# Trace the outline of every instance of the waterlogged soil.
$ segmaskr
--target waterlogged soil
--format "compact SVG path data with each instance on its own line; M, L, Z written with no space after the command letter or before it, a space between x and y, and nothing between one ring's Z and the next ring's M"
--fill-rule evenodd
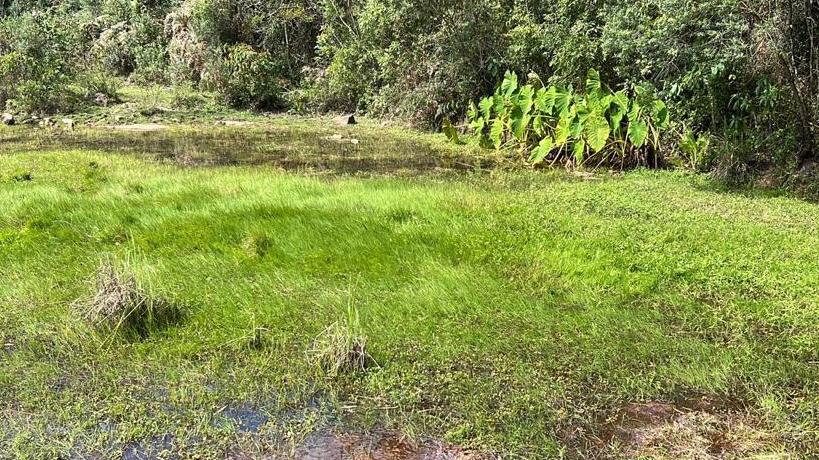
M781 459L790 458L781 439L765 427L763 422L737 404L729 401L719 402L707 397L697 397L674 403L663 402L631 403L623 405L611 420L602 423L601 436L592 450L599 452L614 450L618 455L636 459L681 458L703 460L722 460L746 458L762 458Z
M333 434L329 432L322 432L314 435L307 439L296 451L293 457L296 460L481 460L495 458L488 454L466 451L453 445L432 441L421 443L414 443L393 434L386 434L366 436L353 434Z
M82 127L72 131L61 129L48 130L26 126L0 129L0 153L25 152L44 150L91 150L117 154L130 154L186 166L267 165L291 171L349 174L365 173L408 174L438 170L459 171L472 171L493 166L493 162L485 159L476 159L475 153L449 148L420 136L402 136L377 128L337 127L314 124L299 125L277 124L233 124L224 122L215 125L199 126L172 126L160 124L130 125L117 125Z
M278 452L272 451L252 453L241 449L229 449L224 456L229 460L255 460L259 459L272 460L490 460L498 458L490 453L472 452L451 444L431 440L420 442L413 442L394 433L379 433L366 435L347 433L334 433L330 431L321 431L308 436L293 452ZM175 436L170 435L152 437L150 441L142 443L130 443L123 449L121 459L126 460L154 460L181 459L186 456L177 452ZM89 458L84 455L77 458Z

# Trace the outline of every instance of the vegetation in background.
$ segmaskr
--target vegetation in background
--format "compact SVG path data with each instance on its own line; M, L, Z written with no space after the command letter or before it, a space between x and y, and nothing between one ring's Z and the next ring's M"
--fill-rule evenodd
M509 147L514 148L536 165L544 162L583 165L588 162L593 164L657 166L661 135L669 121L669 113L665 104L640 87L636 88L634 98L623 91L613 92L602 84L598 71L589 70L584 92L577 93L570 87L553 86L546 88L539 83L520 85L516 74L507 72L503 81L492 96L482 99L478 105L472 104L468 113L468 121L483 145L498 149Z
M717 176L741 179L772 166L793 168L815 161L817 120L819 113L819 59L816 55L817 7L814 1L672 0L630 1L563 0L547 4L538 1L482 0L465 5L459 0L442 1L292 0L271 3L248 0L154 0L150 1L100 0L61 2L46 0L9 0L0 7L0 101L8 110L46 112L71 110L74 105L94 99L81 87L85 73L112 73L136 84L178 85L217 92L221 103L234 107L264 109L291 109L303 112L354 111L409 120L419 125L438 128L448 119L456 125L468 115L470 105L502 84L506 69L523 76L533 72L543 77L545 86L582 87L589 69L597 69L615 94L641 89L668 104L673 120L659 152L670 163L685 154L676 142L686 131L711 137L700 170L713 170Z

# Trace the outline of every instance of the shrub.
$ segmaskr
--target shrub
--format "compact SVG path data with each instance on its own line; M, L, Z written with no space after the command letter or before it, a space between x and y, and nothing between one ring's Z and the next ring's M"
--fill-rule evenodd
M91 71L80 74L76 81L77 90L82 99L87 102L95 101L102 94L106 102L119 102L119 92L122 88L123 82L121 78L104 73L100 71Z
M283 90L280 79L281 70L267 52L255 50L248 45L240 44L228 48L225 52L217 54L206 68L206 76L202 82L204 87L215 91L222 102L229 106L243 108L261 108L268 109L281 107L283 103L282 96Z
M68 87L72 80L74 72L72 53L72 44L76 43L71 24L61 19L59 10L38 10L18 17L8 18L0 22L0 67L0 105L5 105L14 110L40 112L52 112L67 108L71 100Z

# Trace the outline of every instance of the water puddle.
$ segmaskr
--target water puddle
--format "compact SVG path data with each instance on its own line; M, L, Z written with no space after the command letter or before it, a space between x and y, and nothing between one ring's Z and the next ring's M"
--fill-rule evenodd
M132 443L126 446L122 453L122 460L155 460L167 458L176 458L173 454L174 443L175 439L173 435L168 434L161 436L157 436L153 438L148 442L144 443Z
M258 433L264 424L268 422L269 417L260 411L255 410L249 407L241 406L236 407L228 407L222 412L222 416L228 419L238 432L243 433Z
M187 166L269 165L287 170L339 173L409 174L436 170L473 171L476 167L484 169L494 166L490 160L476 160L473 152L443 147L422 137L400 136L386 131L366 130L356 131L316 125L234 125L230 124L202 127L173 127L152 124L103 127L79 128L74 131L48 131L27 127L0 130L0 152L27 152L43 150L92 150L111 153L136 155Z
M391 434L362 435L352 434L334 434L326 431L317 433L310 437L297 449L293 458L297 460L488 460L494 458L490 455L467 451L456 446L434 441L429 441L419 444Z

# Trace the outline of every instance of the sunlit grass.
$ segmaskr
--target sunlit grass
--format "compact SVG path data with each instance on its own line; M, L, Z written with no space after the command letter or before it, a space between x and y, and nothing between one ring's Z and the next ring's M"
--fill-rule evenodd
M702 178L671 172L639 172L587 181L555 173L506 172L364 177L295 175L265 165L194 168L90 150L10 152L0 156L0 340L0 412L8 422L0 427L0 451L14 458L41 458L85 450L115 456L126 443L172 434L185 453L216 457L235 444L257 452L271 445L289 445L324 422L359 427L382 425L412 433L439 436L471 446L537 458L557 455L572 444L570 433L593 439L603 418L627 402L675 400L702 394L762 413L797 451L816 448L815 418L819 322L819 208L788 197L725 193ZM127 261L139 280L181 310L182 321L136 338L110 338L90 330L70 307L73 301L93 294L88 283L104 258ZM378 365L330 379L315 370L309 351L324 330L348 317L353 306L370 355ZM253 440L236 433L221 412L237 405L252 405L273 418Z

